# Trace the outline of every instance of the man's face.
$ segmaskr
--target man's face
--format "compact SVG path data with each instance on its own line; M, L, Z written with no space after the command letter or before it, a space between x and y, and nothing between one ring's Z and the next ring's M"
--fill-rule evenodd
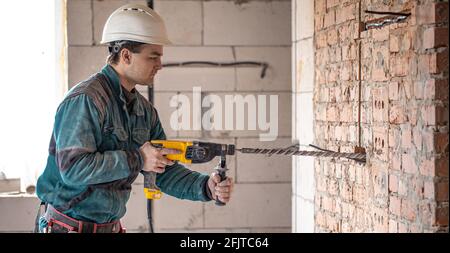
M161 59L163 52L163 45L156 45L145 44L141 46L141 51L138 53L131 53L132 55L130 61L130 63L127 67L127 76L133 83L143 85L153 85L154 77L158 70L162 69Z

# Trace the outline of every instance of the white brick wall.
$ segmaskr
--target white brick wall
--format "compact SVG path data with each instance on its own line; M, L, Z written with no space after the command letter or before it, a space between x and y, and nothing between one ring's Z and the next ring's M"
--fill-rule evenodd
M293 26L295 29L295 36L291 37L296 41L307 38L312 37L314 32L314 1L306 0L292 0L294 6L293 10L295 11L295 17L292 18L297 22Z
M265 78L261 79L260 75L261 71L261 67L245 67L237 68L237 91L290 91L291 89L290 81L291 65L291 48L287 46L281 47L236 47L235 49L237 61L253 61L266 62L269 64L269 68L267 69Z
M170 39L175 45L202 45L202 34L203 30L202 23L202 1L154 1L154 7L163 18L165 21Z
M205 45L272 45L276 46L283 45L289 45L291 40L290 33L290 2L286 1L270 1L266 2L252 1L237 4L233 1L208 1L204 3L204 41Z
M295 133L296 131L295 137L299 144L306 145L312 144L314 140L312 133L313 133L313 121L309 120L313 118L313 108L311 104L313 97L312 92L307 92L303 93L295 93L296 105L297 109L294 111L296 112L295 119L296 124Z
M270 105L270 95L278 96L278 137L290 137L291 133L291 93L287 92L221 92L202 92L202 97L203 98L209 95L214 95L219 97L221 101L222 111L222 130L213 129L209 131L195 131L193 130L189 131L183 130L178 131L178 137L215 138L221 138L225 140L228 138L237 137L260 137L261 134L268 133L269 130L263 130L260 125L256 121L256 130L250 130L247 128L248 122L248 111L247 106L244 111L244 130L225 130L225 96L229 96L240 95L244 98L249 95L255 98L257 103L259 94L265 96L266 104L267 108ZM189 97L191 105L191 111L193 106L192 93L183 92L179 93L188 97ZM270 111L267 109L266 122L270 122ZM169 100L163 101L162 99L161 101L165 107L169 107ZM238 119L236 116L236 111L234 111L234 124L235 126ZM204 107L203 110L211 110L211 107ZM163 124L167 127L170 127L168 118L167 120L167 125ZM256 114L258 109L258 103L255 106ZM155 93L155 98L157 97L159 93ZM175 111L171 107L170 112ZM258 116L254 117L258 120ZM191 117L191 125L193 120ZM167 94L164 91L163 94Z
M155 91L165 90L180 91L186 91L192 93L193 87L201 87L203 91L219 91L234 90L235 84L235 68L224 68L202 67L186 67L184 68L166 68L161 70L156 77Z
M272 227L283 228L289 227L291 223L290 183L273 184L267 183L265 184L236 184L233 199L229 204L224 207L217 207L212 203L207 203L208 207L205 211L205 226L209 228L268 228Z
M68 50L68 73L69 89L77 84L77 83L86 79L93 74L99 71L106 63L107 52L107 48L103 46L70 46Z
M170 38L176 45L164 48L163 63L185 61L215 61L220 62L243 61L265 61L270 65L265 78L260 79L260 67L200 67L166 68L160 71L156 77L154 102L168 138L193 139L223 143L234 143L238 145L263 146L271 145L282 147L290 145L292 108L291 101L291 67L293 61L291 54L291 1L250 1L240 4L235 1L167 0L154 0L154 8L165 20ZM276 232L291 232L291 159L284 157L270 159L263 156L247 157L239 155L228 158L229 175L235 179L236 187L231 203L225 207L218 207L211 203L197 203L175 199L166 195L154 205L154 219L156 231L161 232ZM203 95L214 94L221 96L228 94L279 95L279 138L271 144L257 141L259 131L176 131L170 128L170 116L176 109L169 106L169 99L177 93L185 94L191 99L193 86L201 86ZM137 2L145 4L145 0L68 0L69 60L69 88L100 69L105 63L107 48L99 45L104 24L112 11L123 4L130 2ZM142 178L140 175L135 183L123 222L130 232L147 232L146 204L142 191ZM218 161L217 158L208 164L188 166L194 170L209 174ZM146 97L147 87L141 86L137 89Z
M146 205L147 207L147 200L144 195L143 188L143 176L141 174L132 186L132 191L129 200L127 204L127 211L125 215L122 220L122 224L127 230L127 232L148 232L149 228L148 223Z
M232 67L219 68L215 67L190 67L168 67L161 70L155 78L155 91L186 91L191 93L194 86L201 87L202 91L231 91L235 89L236 70ZM232 47L190 47L180 46L178 47L168 47L164 49L163 62L168 63L188 61L221 61L230 62L234 60Z
M154 212L155 220L155 230L166 229L171 229L204 228L204 220L203 216L204 210L204 204L201 202L196 202L185 200L177 199L168 195L163 195L163 198L155 202L155 208Z
M290 71L291 67L290 40L290 1L252 1L242 4L236 4L232 1L155 1L155 10L169 14L168 29L180 32L172 35L176 46L165 48L163 62L202 61L228 62L233 61L267 61L270 66L264 79L260 78L261 67L228 67L224 68L202 67L164 68L155 81L155 99L163 103L163 108L169 105L168 100L157 99L160 93L165 95L167 91L177 91L192 99L192 87L201 86L203 97L209 94L217 95L223 99L225 95L271 95L279 95L279 136L285 136L271 144L284 147L290 144L291 126L291 96ZM290 158L279 158L271 159L260 157L245 157L238 155L228 159L229 173L236 181L236 189L230 204L222 208L210 203L203 204L202 214L197 213L198 208L194 203L193 211L182 214L180 219L173 219L174 215L171 210L190 210L191 203L172 199L158 202L154 217L158 220L158 232L283 232L290 231L291 217L291 205L289 197L279 197L279 195L290 195L291 165ZM259 146L268 144L256 141L260 131L177 131L177 137L183 139L195 139L223 143L236 143L237 147L244 145ZM198 40L189 41L189 37L183 35L183 31L197 28L197 18L194 14L189 22L179 21L184 19L184 14L177 15L178 11L173 6L182 2L196 13L201 2L202 23L201 32L201 45L197 44ZM208 164L189 166L195 170L210 173L218 159ZM262 205L267 205L286 215L274 216L269 212L262 212ZM192 38L197 38L197 29L191 33ZM194 28L188 26L190 22L194 23ZM256 195L256 191L266 192ZM252 217L242 219L236 217Z
M173 138L178 136L178 131L175 130L170 127L170 117L174 112L175 114L177 109L169 106L169 102L171 98L177 94L176 92L158 92L154 97L154 103L155 108L157 108L159 116L167 138ZM144 94L144 91L140 93Z
M297 62L295 70L296 71L295 90L297 92L313 92L314 76L314 51L312 50L313 46L313 39L311 36L310 38L302 39L295 43L296 50L296 54L295 58Z
M96 45L99 45L102 37L102 34L103 28L110 14L116 9L123 5L128 3L128 1L124 0L108 0L104 1L98 0L93 0L93 26L92 24L93 29L94 41Z
M39 206L40 201L34 196L30 195L0 195L0 232L33 232L35 224L35 219Z
M289 183L291 180L291 158L288 156L274 155L270 156L264 155L255 155L243 154L237 153L237 165L238 169L237 176L237 182L242 183L261 182L259 183L270 182L280 182ZM249 138L239 138L237 141L237 147L255 147L262 148L283 147L287 147L291 145L291 138L279 138L275 141L269 142L260 142L259 139Z
M69 45L84 45L88 46L92 45L93 41L93 32L87 32L92 26L92 0L69 0L67 3L67 33Z
M293 26L292 63L293 111L293 140L302 145L312 144L314 142L313 115L314 62L314 50L312 37L314 32L314 0L292 0L293 16ZM314 157L292 157L292 167L293 182L292 189L293 193L292 220L292 232L314 232L314 191L315 187L314 172Z

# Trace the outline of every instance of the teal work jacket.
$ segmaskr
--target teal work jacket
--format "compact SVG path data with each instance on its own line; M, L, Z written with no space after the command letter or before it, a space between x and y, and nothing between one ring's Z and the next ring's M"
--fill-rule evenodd
M63 213L73 218L89 222L104 223L114 221L124 216L126 211L126 204L130 196L132 184L142 170L143 160L138 148L147 141L154 139L167 139L156 110L151 103L135 90L127 93L132 99L124 97L126 90L121 86L117 73L110 65L106 65L102 70L72 88L57 109L54 126L49 147L49 152L46 168L38 179L36 191L38 196L42 201L50 204ZM187 199L197 201L210 201L211 197L207 184L209 176L188 169L180 164L176 163L171 166L166 166L165 172L157 175L156 184L163 192L180 199Z

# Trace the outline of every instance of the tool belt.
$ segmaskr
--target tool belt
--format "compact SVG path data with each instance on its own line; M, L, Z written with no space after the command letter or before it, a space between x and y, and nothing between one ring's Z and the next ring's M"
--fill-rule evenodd
M44 233L125 233L125 229L121 225L120 220L115 221L110 223L95 223L83 221L78 220L70 217L60 212L50 205L48 205L47 209L44 216L46 221L48 222L48 226L44 229Z

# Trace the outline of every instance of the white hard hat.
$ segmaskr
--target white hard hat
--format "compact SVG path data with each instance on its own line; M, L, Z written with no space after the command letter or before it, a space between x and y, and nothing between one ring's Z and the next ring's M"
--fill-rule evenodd
M153 10L147 6L136 4L127 4L115 10L109 17L104 27L103 31L101 45L115 41L125 40L139 42L149 44L164 45L168 45L172 44L168 38L164 22L162 18Z

